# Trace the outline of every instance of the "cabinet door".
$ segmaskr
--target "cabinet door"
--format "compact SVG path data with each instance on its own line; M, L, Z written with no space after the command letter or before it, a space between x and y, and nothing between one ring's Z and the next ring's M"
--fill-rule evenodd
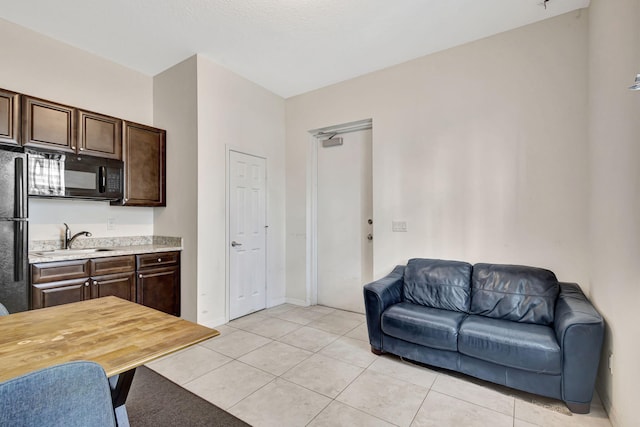
M0 90L0 143L15 145L20 145L19 136L19 94L1 89Z
M23 106L22 110L23 130L24 140L23 145L28 146L32 146L70 152L75 153L76 149L75 120L75 113L74 108L27 96L23 96Z
M122 160L122 120L115 118L86 111L78 110L78 153L116 159Z
M115 296L127 300L135 302L135 275L134 271L129 273L122 273L102 276L92 277L91 280L91 298L96 298L108 296Z
M147 126L124 121L123 159L125 164L125 184L123 204L127 206L166 206L166 150L165 141L167 131Z
M137 276L137 302L141 304L176 316L180 316L180 272L178 266L153 269L149 269L139 270Z
M89 298L89 279L79 279L45 283L32 285L32 308L35 309L81 301Z

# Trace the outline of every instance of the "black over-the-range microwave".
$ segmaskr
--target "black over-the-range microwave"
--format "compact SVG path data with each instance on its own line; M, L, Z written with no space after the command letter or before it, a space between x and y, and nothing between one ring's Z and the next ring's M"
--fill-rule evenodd
M28 196L74 198L100 200L118 200L123 198L123 175L124 163L119 160L43 150L27 149L28 165Z

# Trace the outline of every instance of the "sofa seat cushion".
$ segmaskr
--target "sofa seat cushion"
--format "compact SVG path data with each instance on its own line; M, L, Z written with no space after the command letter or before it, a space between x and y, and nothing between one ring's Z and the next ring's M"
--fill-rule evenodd
M478 316L470 315L461 324L458 340L458 346L460 353L489 362L510 367L538 373L553 374L560 374L562 370L562 356L553 328L543 325L521 323Z
M434 308L463 312L469 312L471 297L471 276L472 268L471 264L464 262L433 259L425 259L418 258L409 260L404 271L403 300L412 303Z
M392 306L383 313L381 328L384 333L402 340L421 345L439 349L457 351L458 330L466 314L458 312L426 307L406 302L402 302Z
M544 325L552 324L554 320L555 303L559 292L559 286L555 274L547 269L515 265L487 264L477 264L473 266L472 285L472 291L470 313L494 318L526 323L534 323Z

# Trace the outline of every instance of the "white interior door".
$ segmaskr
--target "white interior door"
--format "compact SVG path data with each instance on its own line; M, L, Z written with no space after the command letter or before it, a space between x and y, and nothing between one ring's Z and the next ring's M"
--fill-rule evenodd
M372 133L371 129L341 134L343 145L324 148L318 141L317 172L317 288L319 304L357 312L364 313L363 285L371 281L373 260L373 243L370 239L373 228L369 221L373 219L371 151Z
M230 320L266 308L266 159L233 151L229 151L229 281L230 295L229 308Z

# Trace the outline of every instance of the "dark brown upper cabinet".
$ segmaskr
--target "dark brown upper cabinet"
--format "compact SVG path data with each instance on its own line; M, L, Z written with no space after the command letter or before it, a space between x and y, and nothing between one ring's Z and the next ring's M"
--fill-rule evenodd
M125 180L124 197L122 201L113 203L128 206L166 206L166 131L148 126L124 121L123 126L124 130L123 145L123 158L125 166Z
M13 92L0 89L0 143L15 145L20 145L19 134L20 129L19 118L20 118L19 111L19 94Z
M111 158L120 160L122 156L122 120L115 118L32 97L23 96L23 128L24 138L23 145L51 149L73 153Z
M82 110L78 110L78 153L122 160L122 120L115 118L95 113Z
M23 145L76 153L76 143L75 108L27 96L23 96L22 109L23 141Z

